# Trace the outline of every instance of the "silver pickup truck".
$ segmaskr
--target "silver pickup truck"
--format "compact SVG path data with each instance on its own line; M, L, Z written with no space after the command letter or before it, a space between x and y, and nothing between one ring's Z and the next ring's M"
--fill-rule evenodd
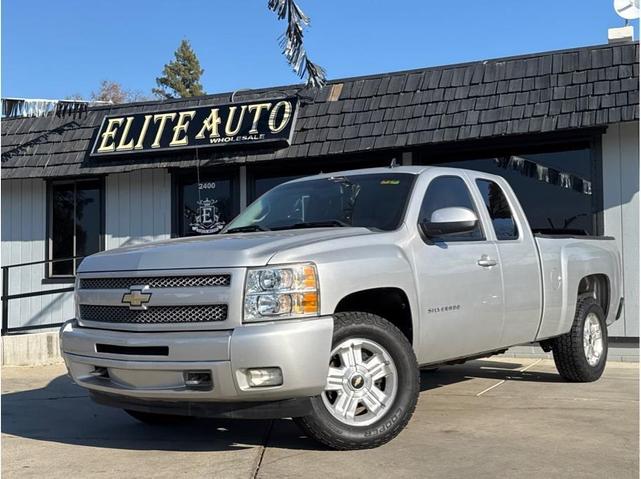
M335 449L375 448L395 437L411 419L419 395L420 369L501 353L513 345L536 343L553 354L560 375L570 382L594 381L602 375L607 355L607 326L619 317L623 306L620 257L612 238L533 233L517 198L505 180L493 175L458 169L419 166L379 168L318 175L285 183L262 196L217 235L170 240L107 251L84 259L79 269L76 287L76 318L62 326L61 335L63 354L71 377L99 403L119 407L143 422L154 423L200 416L243 418L293 417L308 435Z

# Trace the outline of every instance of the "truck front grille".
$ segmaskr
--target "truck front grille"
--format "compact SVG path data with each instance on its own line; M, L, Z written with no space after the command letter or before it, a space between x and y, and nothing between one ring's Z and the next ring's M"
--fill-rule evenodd
M192 287L208 287L229 286L231 282L231 275L227 274L219 274L217 275L179 276L139 277L103 278L88 278L80 280L80 289L127 289L133 286L138 286L145 285L151 288L169 288Z
M144 310L132 310L124 306L84 305L80 304L80 320L110 323L149 324L195 323L225 321L227 318L228 306L223 304L211 305L167 306L154 306Z

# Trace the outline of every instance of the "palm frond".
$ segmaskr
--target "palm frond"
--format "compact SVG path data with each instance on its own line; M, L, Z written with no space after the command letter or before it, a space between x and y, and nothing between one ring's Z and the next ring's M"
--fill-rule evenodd
M307 77L307 85L315 88L324 86L326 82L326 71L319 65L314 63L310 60L304 47L304 29L310 25L310 19L295 2L294 0L268 0L268 8L272 11L276 13L279 20L287 19L287 27L285 32L279 39L279 43L282 49L283 54L294 71L300 78Z

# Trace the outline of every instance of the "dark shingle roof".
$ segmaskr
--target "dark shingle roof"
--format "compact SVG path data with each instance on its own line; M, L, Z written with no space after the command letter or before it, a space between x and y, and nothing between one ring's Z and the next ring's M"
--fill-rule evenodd
M344 153L532 133L604 126L615 122L639 120L639 45L631 42L582 48L332 81L323 90L311 92L298 85L244 92L241 99L245 100L277 94L300 95L301 105L292 144L288 148L255 150L200 150L201 165L220 163L323 156ZM126 159L88 158L90 143L104 115L140 111L144 112L230 102L230 93L183 100L143 103L94 108L78 117L17 118L2 120L2 178L48 177L107 173L153 167L184 167L195 165L193 151L162 156L136 156ZM329 101L330 91L337 92L339 83L343 86L337 101Z

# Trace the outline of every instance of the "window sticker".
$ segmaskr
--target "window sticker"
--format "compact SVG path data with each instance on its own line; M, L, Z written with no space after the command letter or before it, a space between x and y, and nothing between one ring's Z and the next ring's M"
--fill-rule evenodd
M380 183L382 185L396 185L400 184L400 181L398 180L381 180Z

